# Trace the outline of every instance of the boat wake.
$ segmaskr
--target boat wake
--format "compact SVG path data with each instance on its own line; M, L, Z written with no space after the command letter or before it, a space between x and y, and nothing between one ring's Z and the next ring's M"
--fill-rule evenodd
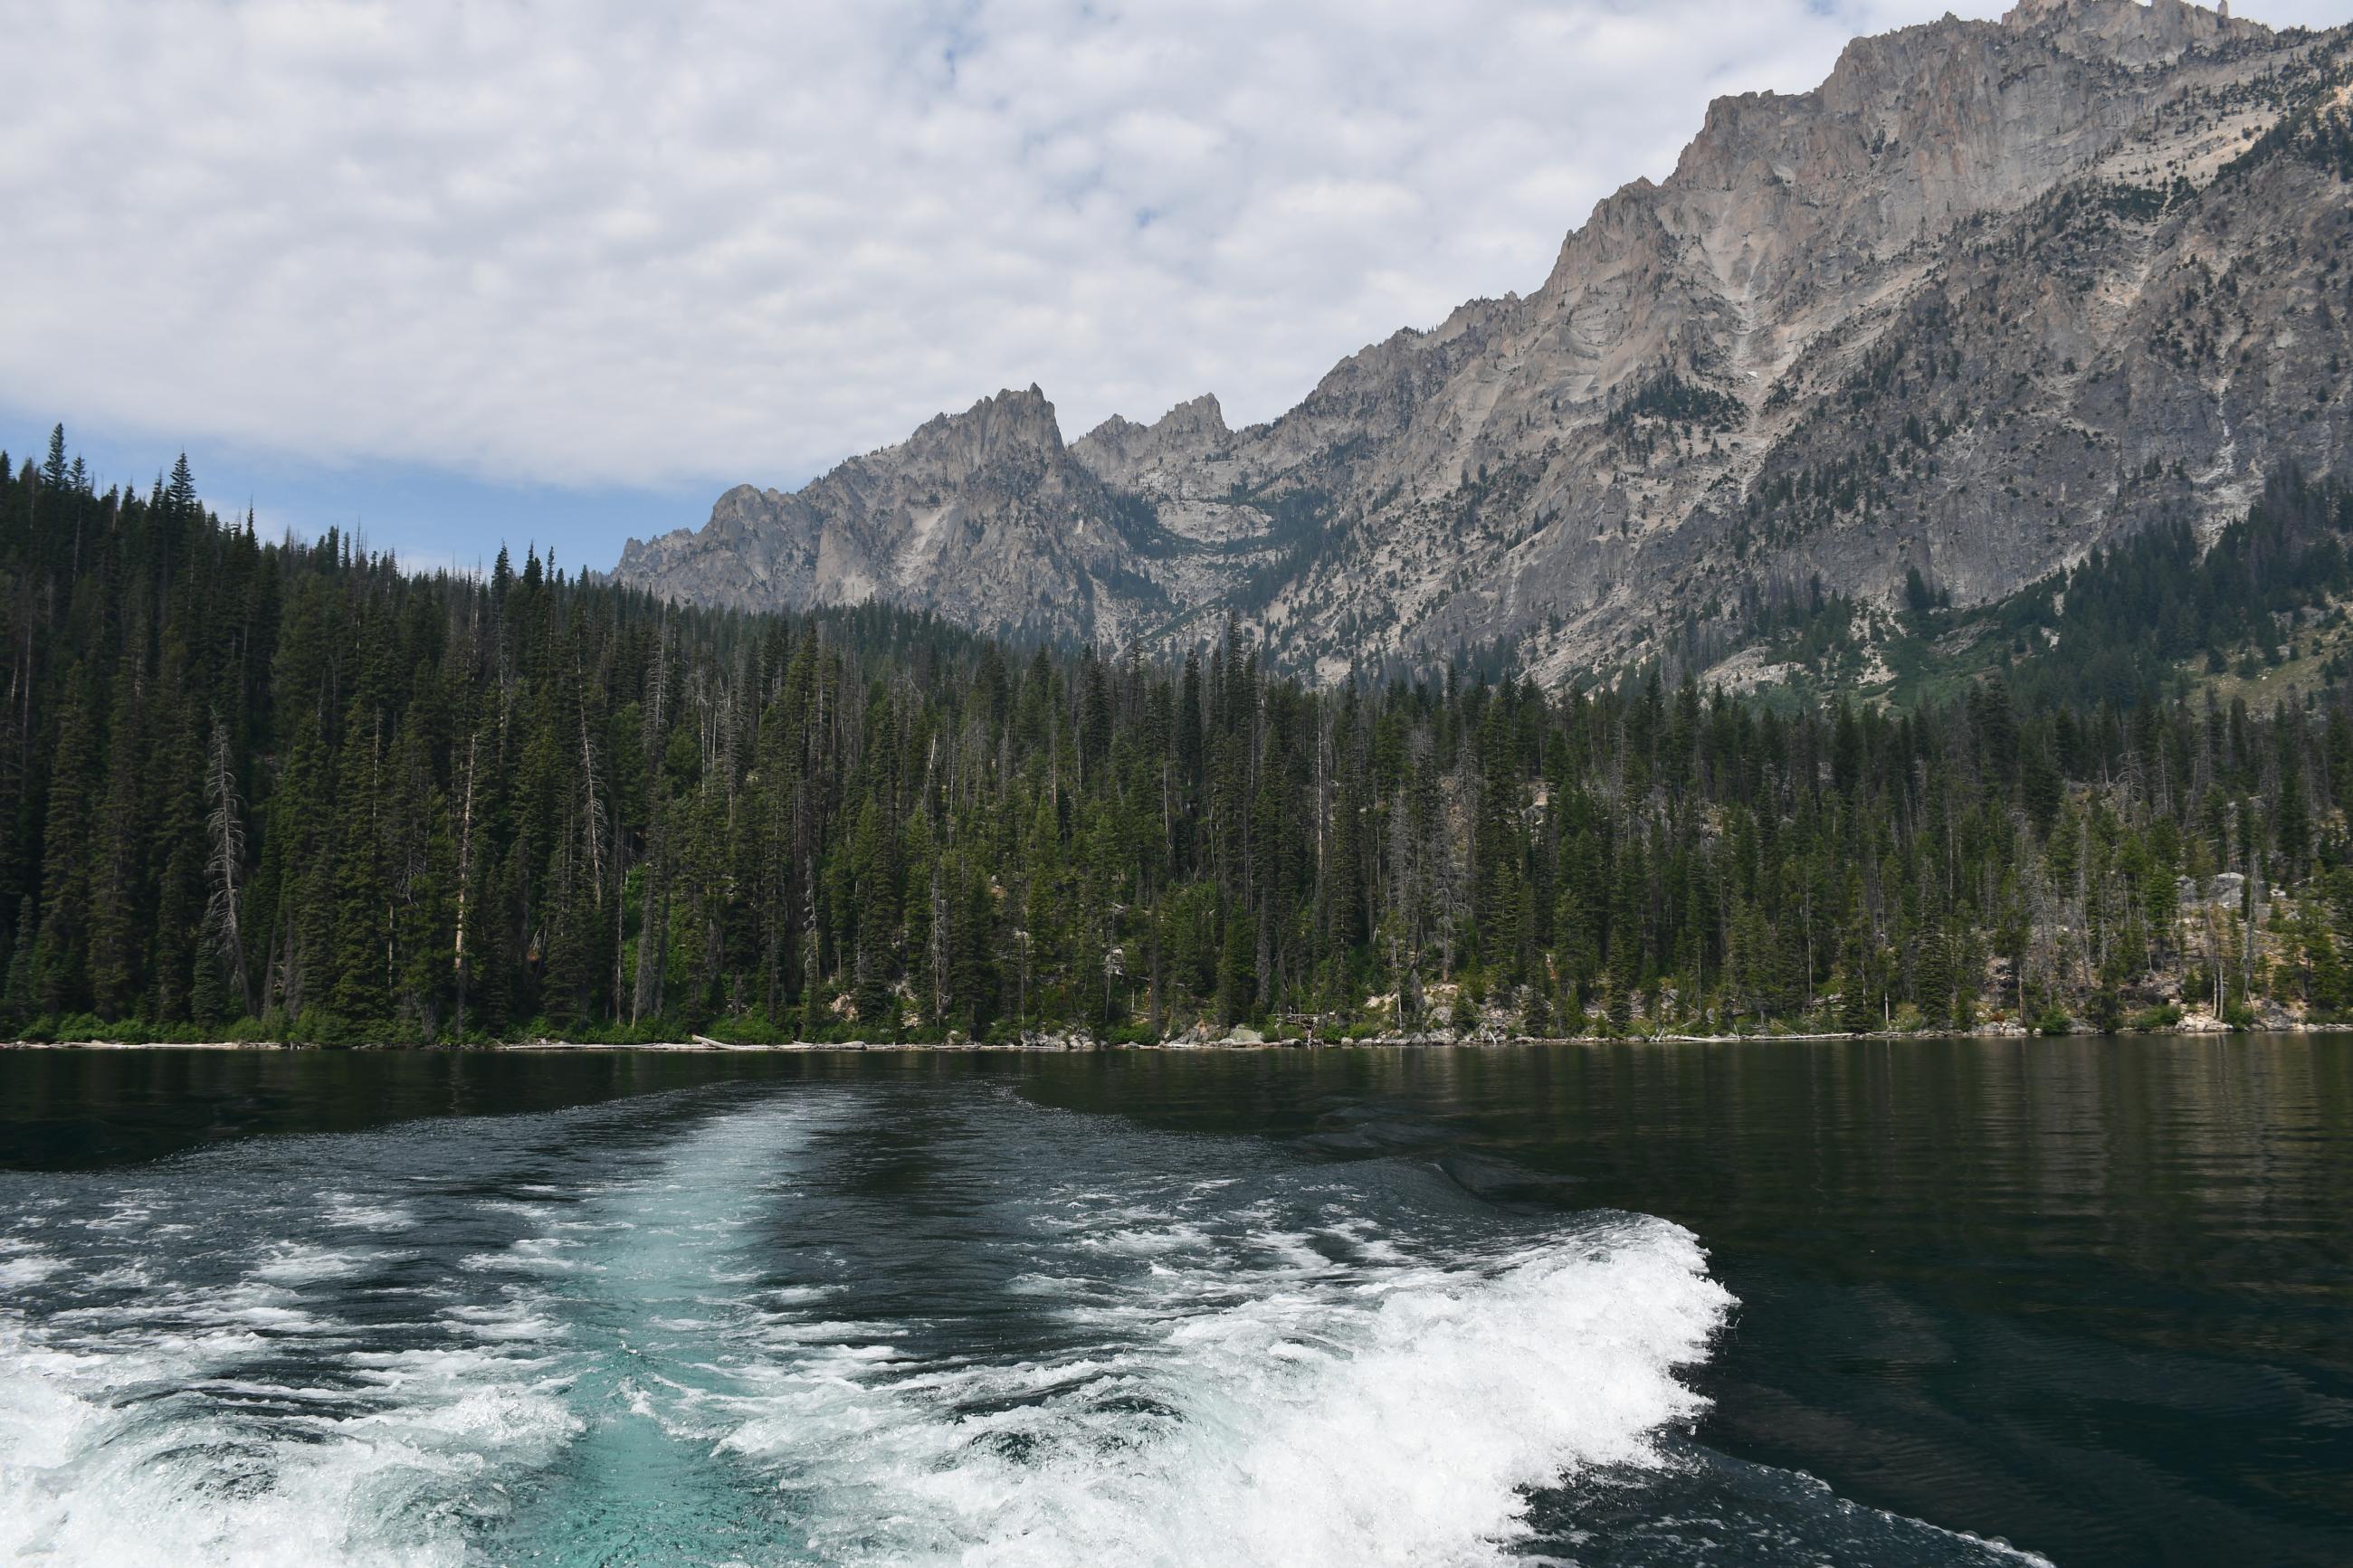
M1391 1155L1334 1164L1273 1145L1159 1135L976 1090L807 1090L732 1106L699 1097L219 1149L132 1173L6 1177L15 1217L0 1248L0 1556L39 1563L392 1563L540 1561L1023 1564L1417 1564L1670 1560L1690 1536L1660 1525L1713 1498L1729 1519L1755 1476L1715 1471L1690 1434L1704 1405L1686 1381L1734 1310L1694 1236L1659 1218L1488 1204L1430 1162ZM1802 1487L1776 1503L1777 1545L1828 1562L1996 1562L2004 1549L1887 1516L1862 1531Z

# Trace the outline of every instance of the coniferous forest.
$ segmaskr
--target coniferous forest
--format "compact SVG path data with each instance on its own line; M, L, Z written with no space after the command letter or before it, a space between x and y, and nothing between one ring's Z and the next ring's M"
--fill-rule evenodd
M2339 805L2353 795L2353 724L2345 685L2263 712L2155 680L2088 706L2030 659L1906 710L1837 699L1808 709L1719 696L1656 664L1587 691L1444 671L1324 692L1275 674L1233 630L1175 665L1120 651L1016 648L882 607L782 617L688 611L502 551L487 577L413 574L342 536L271 542L204 510L185 458L146 493L96 490L57 432L43 460L1 461L0 1029L27 1038L280 1039L350 1044L515 1039L991 1039L1050 1029L1131 1042L1248 1026L1273 1037L2149 1026L2197 1010L2238 1024L2353 1010L2353 876ZM2200 570L2230 584L2234 627L2343 576L2344 497L2288 479ZM2068 595L2116 629L2096 653L2113 675L2153 625L2213 637L2149 549Z

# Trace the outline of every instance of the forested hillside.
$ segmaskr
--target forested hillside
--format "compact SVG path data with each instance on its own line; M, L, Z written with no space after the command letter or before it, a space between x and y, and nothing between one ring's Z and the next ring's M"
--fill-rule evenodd
M2206 686L2258 689L2258 699L2336 685L2353 674L2353 567L2345 544L2353 531L2353 495L2335 482L2310 483L2292 468L2274 478L2255 506L2205 544L2186 521L2161 514L2139 531L2000 601L1956 611L1915 574L1902 610L1874 609L1815 589L1778 607L1753 594L1743 608L1752 642L1724 668L1770 668L1788 699L1800 703L1843 691L1914 708L1998 673L2027 706L2095 709L2103 700L2124 706L2191 696ZM1669 642L1684 662L1705 668L1722 658L1724 646L1694 623Z
M695 612L503 553L489 579L412 574L339 537L273 543L203 510L185 460L146 494L94 491L58 434L42 462L0 463L0 639L8 650L0 747L0 1026L29 1037L273 1037L352 1043L520 1037L982 1037L1057 1025L1129 1040L1241 1023L1290 1031L1713 1029L2116 1019L2176 997L2232 1012L2270 998L2322 1017L2353 1003L2340 947L2353 927L2340 805L2353 790L2353 735L2344 692L2263 714L2196 698L2024 707L1995 665L1949 701L1783 712L1646 674L1616 689L1562 693L1460 677L1319 693L1272 677L1236 635L1173 668L1121 654L1018 650L877 607L803 617ZM2333 500L2295 513L2295 537L2338 526Z

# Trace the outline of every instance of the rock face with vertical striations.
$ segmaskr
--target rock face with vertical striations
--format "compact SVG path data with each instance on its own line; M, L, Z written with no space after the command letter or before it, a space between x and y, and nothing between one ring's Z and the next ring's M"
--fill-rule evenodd
M1852 43L1818 89L1721 99L1664 182L1637 181L1599 204L1534 292L1466 303L1431 331L1404 331L1345 360L1281 419L1233 432L1207 396L1145 426L1115 417L1066 448L1041 395L1005 393L787 495L736 489L703 529L628 547L617 576L681 598L744 606L802 606L888 596L973 624L1105 641L1187 642L1229 613L1258 630L1276 658L1325 678L1508 637L1555 678L1662 647L1731 647L1775 601L1819 587L1886 604L1915 573L1962 604L1999 596L2159 519L2219 525L2280 468L2342 472L2348 429L2353 29L2284 32L2176 0L2029 0L1999 22L1941 21Z
M962 414L934 417L899 446L851 459L796 493L739 486L721 497L706 527L628 546L617 575L685 601L744 609L854 605L878 598L933 607L954 619L985 629L1061 637L1118 637L1168 609L1168 601L1127 564L1153 550L1160 530L1149 506L1107 484L1064 447L1051 405L1035 386L984 399Z

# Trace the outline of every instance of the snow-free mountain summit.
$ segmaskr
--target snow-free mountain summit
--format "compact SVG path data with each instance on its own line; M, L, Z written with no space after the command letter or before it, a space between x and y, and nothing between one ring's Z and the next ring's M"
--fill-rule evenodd
M627 547L616 576L683 601L787 609L880 598L934 609L969 625L1114 643L1187 643L1234 615L1282 660L1325 678L1507 636L1552 677L1656 649L1669 635L1730 649L1776 601L1820 589L1887 604L1915 577L1964 605L2006 594L2150 523L2181 518L2209 530L2243 510L2270 474L2343 472L2353 340L2353 130L2348 111L2353 28L2281 31L2179 0L2029 0L1995 23L1947 19L1852 42L1819 89L1721 99L1664 182L1635 181L1599 205L1534 292L1466 303L1430 331L1406 330L1345 360L1282 418L1234 431L1206 395L1145 426L1117 416L1067 445L1041 391L1003 391L788 494L742 486L721 497L706 526Z

